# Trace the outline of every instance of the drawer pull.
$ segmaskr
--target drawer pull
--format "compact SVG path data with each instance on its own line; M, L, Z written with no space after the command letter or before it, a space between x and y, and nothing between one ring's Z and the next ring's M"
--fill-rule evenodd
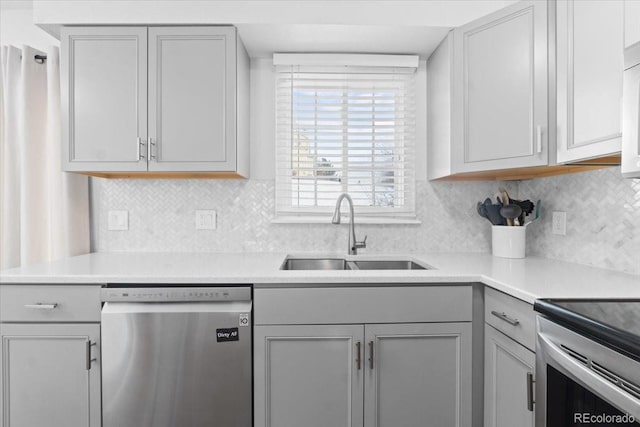
M500 313L496 311L491 311L491 314L508 323L512 325L512 326L516 326L520 323L518 319L513 319L508 316L504 313Z
M359 341L357 342L356 343L356 362L357 370L360 370L361 368L361 342Z
M39 303L35 303L37 304L27 304L23 306L28 309L43 310L51 310L55 309L58 305L57 303L47 304Z
M369 366L372 371L374 368L374 341L369 341L369 355L370 353L369 362Z

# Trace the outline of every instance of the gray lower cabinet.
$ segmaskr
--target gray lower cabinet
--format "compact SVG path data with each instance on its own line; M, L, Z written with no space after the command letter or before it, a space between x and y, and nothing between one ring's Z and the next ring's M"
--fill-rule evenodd
M100 330L99 324L15 324L5 323L0 325L1 349L2 353L0 374L2 410L1 417L2 427L31 427L38 426L61 427L99 427L101 423L100 380L100 367L96 360L99 350L95 344L99 342Z
M100 285L52 285L2 284L0 288L0 427L100 427L101 423L100 299Z
M533 381L535 377L535 313L531 304L487 287L485 291L484 360L484 427L534 427L534 406Z
M471 426L471 411L465 409L471 407L471 323L426 323L422 324L385 324L365 325L365 399L364 410L366 427L384 427L463 426Z
M361 351L364 337L364 327L360 325L288 325L284 326L256 326L254 332L254 394L255 418L254 427L293 427L362 426L363 384L364 377Z
M484 427L534 427L534 415L532 402L533 394L533 389L531 381L535 376L535 353L498 331L486 323L485 328L485 379L484 390L485 407L484 412L485 420Z
M255 427L324 427L328 426L371 427L423 427L426 419L433 426L471 426L471 324L467 322L447 323L374 324L356 325L302 325L256 326L254 331Z

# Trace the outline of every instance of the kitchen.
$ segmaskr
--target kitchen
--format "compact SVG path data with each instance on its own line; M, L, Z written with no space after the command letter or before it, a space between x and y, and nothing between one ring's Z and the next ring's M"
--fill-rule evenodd
M555 368L567 382L567 396L586 388L619 412L640 418L637 364L638 306L626 305L622 328L609 317L596 330L578 314L585 307L554 305L553 299L640 300L640 176L637 171L638 83L623 54L640 41L640 2L448 1L400 2L163 1L159 2L1 1L0 44L36 48L32 68L43 66L56 77L56 54L48 45L60 46L60 100L42 112L41 122L58 134L57 145L14 158L31 166L13 169L2 151L2 269L0 273L1 425L126 426L214 425L237 426L417 425L522 426L582 425L573 415L593 407L578 399L561 408L546 408L546 373ZM372 126L363 109L339 126L355 155L336 155L331 138L312 138L333 124L304 122L310 97L319 116L346 104L377 106L360 76L372 76L403 106L395 121L375 124L404 135L390 176L384 137L377 152L352 135ZM526 227L492 226L476 212L476 202L495 197L502 186L513 200L531 200L541 208L525 218ZM605 367L614 374L595 375L556 349L581 345L585 335L591 338L582 348L607 356ZM494 229L527 233L519 244L526 258L495 257ZM241 378L220 378L198 354L218 354L217 345L235 350L221 359L237 363ZM384 164L369 187L354 157ZM19 140L20 129L4 118L4 141ZM189 388L194 375L183 354L192 355L204 380ZM334 93L344 80L351 86L338 102ZM211 386L206 378L228 381L228 388ZM231 408L236 420L219 417L223 408ZM200 324L202 336L179 327ZM2 87L9 98L21 82ZM206 341L220 328L222 341ZM498 129L492 114L507 117ZM312 144L322 153L309 161ZM14 182L27 190L7 191ZM203 45L211 55L194 54Z

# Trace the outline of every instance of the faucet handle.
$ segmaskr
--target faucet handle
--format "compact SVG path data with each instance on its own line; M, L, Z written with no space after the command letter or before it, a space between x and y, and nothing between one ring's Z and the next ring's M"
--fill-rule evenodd
M365 235L364 240L360 242L358 242L356 241L354 245L355 248L366 248L366 241L368 236Z

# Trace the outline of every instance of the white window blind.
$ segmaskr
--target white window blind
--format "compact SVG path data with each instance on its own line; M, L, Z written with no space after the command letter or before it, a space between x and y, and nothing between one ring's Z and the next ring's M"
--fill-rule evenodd
M332 212L339 195L345 191L351 195L358 215L402 217L415 217L414 135L415 127L415 68L346 66L286 65L277 67L276 98L277 133L276 148L276 212L278 216L310 216Z

